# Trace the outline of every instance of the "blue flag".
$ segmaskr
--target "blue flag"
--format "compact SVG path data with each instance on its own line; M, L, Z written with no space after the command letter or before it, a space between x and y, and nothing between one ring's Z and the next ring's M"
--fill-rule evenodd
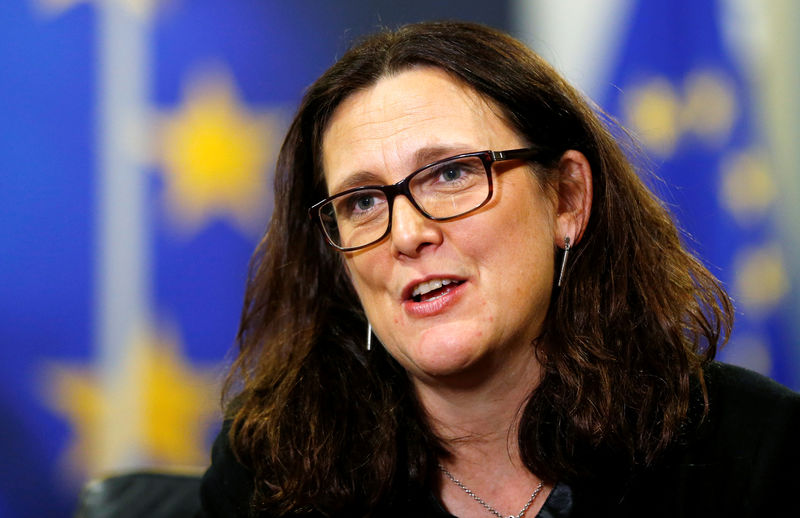
M138 467L201 468L208 464L210 443L220 423L219 389L237 327L249 257L264 230L271 208L272 170L283 133L304 88L332 62L338 50L345 48L345 19L335 5L255 0L151 1L19 0L0 2L0 64L0 129L2 133L0 191L0 395L3 411L0 482L0 517L72 515L80 487L90 477Z
M755 93L741 61L722 32L722 4L713 0L649 0L636 2L606 96L599 103L617 116L642 144L651 161L649 165L663 181L654 180L650 182L664 197L686 234L687 245L699 254L733 297L736 308L736 325L730 342L719 358L758 370L793 388L800 388L800 368L797 363L798 350L793 344L789 316L789 275L783 247L776 232L776 203L780 193L756 116Z

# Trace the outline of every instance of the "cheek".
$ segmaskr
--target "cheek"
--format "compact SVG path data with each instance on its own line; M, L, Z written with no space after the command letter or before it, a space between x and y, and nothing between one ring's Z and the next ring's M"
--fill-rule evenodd
M376 284L377 280L381 278L379 274L379 269L375 262L367 259L366 254L361 254L357 256L344 259L345 270L363 306L373 299L377 289Z
M498 223L503 232L496 231L485 237L488 243L493 243L485 260L486 265L494 265L495 273L500 276L499 283L509 300L524 300L531 295L531 290L537 292L536 300L550 298L543 292L550 288L554 265L553 221L549 212L544 204L537 205L533 204L520 204L512 211L506 212L504 220Z

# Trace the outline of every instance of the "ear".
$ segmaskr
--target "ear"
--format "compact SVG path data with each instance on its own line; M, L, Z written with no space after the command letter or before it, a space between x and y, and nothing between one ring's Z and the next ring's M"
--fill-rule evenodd
M588 223L592 202L592 174L591 167L586 157L581 152L574 150L568 150L562 156L558 164L559 176L556 184L558 199L556 219L556 245L564 249L564 237L569 236L571 247L579 242Z

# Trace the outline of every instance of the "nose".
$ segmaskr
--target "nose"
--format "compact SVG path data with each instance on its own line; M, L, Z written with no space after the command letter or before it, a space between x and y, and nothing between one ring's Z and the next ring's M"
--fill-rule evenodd
M419 212L405 196L397 196L394 201L392 216L392 226L390 234L392 251L395 256L403 255L411 257L416 257L427 247L441 244L443 237L439 223L429 219Z

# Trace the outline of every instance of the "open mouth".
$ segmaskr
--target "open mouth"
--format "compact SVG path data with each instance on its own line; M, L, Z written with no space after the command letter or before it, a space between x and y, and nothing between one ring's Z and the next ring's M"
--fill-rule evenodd
M463 280L447 279L434 279L419 284L415 287L410 298L414 302L424 302L436 299L447 294L450 291L464 282Z

